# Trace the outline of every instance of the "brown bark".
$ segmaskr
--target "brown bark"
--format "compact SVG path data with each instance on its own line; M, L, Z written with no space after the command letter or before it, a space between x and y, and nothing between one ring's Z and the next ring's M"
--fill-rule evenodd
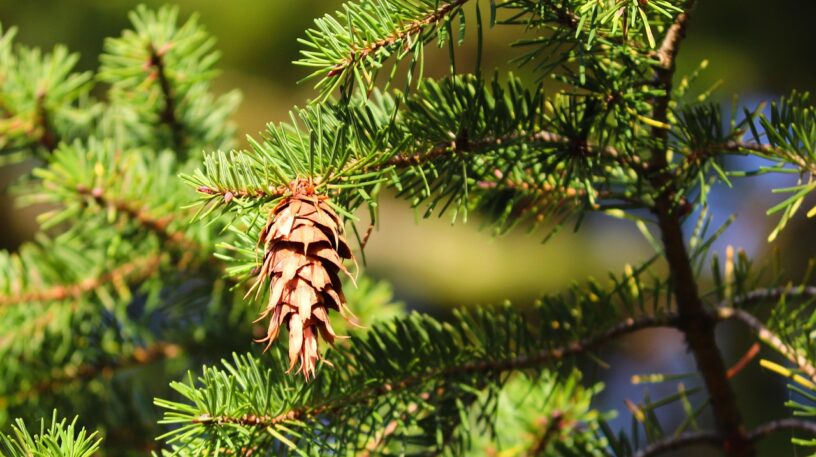
M684 210L675 204L676 190L670 176L666 157L668 132L664 127L654 127L653 134L655 145L652 154L650 169L655 173L649 178L658 193L653 211L657 217L666 259L669 266L677 309L681 319L680 326L685 335L688 346L695 359L710 397L717 430L722 438L722 450L730 457L750 457L757 453L744 428L734 392L727 377L728 370L716 342L715 333L715 319L707 313L700 298L681 226ZM660 63L655 76L657 84L665 90L665 94L655 100L653 118L663 124L667 124L672 90L672 81L675 71L675 60L688 25L689 10L679 15L673 25L669 28L658 52ZM694 1L690 1L686 9L692 9Z

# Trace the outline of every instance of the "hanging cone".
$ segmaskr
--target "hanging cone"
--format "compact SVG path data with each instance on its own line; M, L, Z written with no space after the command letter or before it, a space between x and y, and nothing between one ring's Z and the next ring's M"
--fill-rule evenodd
M321 358L318 348L318 338L322 337L332 345L337 336L330 324L328 310L333 309L340 312L345 317L354 319L347 307L339 275L341 271L351 277L342 260L352 258L351 249L342 235L343 225L341 220L327 203L327 197L314 195L312 185L296 182L291 186L292 195L283 199L271 212L267 224L260 234L259 244L264 245L264 256L257 280L250 292L264 283L266 277L270 279L269 301L258 319L270 318L266 337L258 341L267 343L267 350L277 338L282 326L286 326L289 333L289 372L299 363L298 372L302 372L307 380L314 376L316 362Z

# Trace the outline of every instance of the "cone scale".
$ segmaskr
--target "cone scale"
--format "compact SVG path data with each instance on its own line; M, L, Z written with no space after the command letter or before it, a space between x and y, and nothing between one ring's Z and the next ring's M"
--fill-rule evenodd
M328 203L328 197L315 194L313 186L304 181L297 181L290 186L291 194L283 198L271 212L266 225L260 234L259 243L264 246L264 257L254 289L269 280L269 294L267 304L257 320L269 319L266 336L258 341L267 343L267 350L277 339L283 326L287 328L289 337L289 372L295 368L308 379L313 378L317 362L321 359L318 344L320 337L332 345L337 337L329 321L329 310L339 311L347 320L352 316L347 307L341 284L340 272L351 277L342 260L352 259L351 249L343 236L343 222Z

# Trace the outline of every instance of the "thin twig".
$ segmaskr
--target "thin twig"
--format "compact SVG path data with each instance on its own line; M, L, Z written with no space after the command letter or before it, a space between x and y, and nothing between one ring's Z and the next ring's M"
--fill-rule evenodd
M732 379L738 375L741 371L745 369L752 360L757 356L759 352L761 347L759 343L755 342L749 348L738 361L729 368L726 374L728 379Z
M170 128L176 153L180 153L184 142L183 127L176 114L176 100L169 80L166 71L163 58L171 46L169 43L157 50L151 42L148 46L149 54L149 59L148 66L154 70L160 87L165 104L163 109L160 114L160 120Z
M375 226L374 221L370 222L360 242L360 249L363 250L365 249Z
M10 305L25 303L56 301L79 297L108 283L124 277L135 280L146 278L154 273L162 258L161 254L156 254L151 256L135 259L97 277L86 278L71 284L62 284L53 286L44 290L20 293L4 296L0 295L0 307ZM106 207L112 207L155 233L162 239L176 246L180 252L188 254L192 252L200 252L201 248L198 243L186 237L185 233L169 230L170 218L156 219L149 215L149 211L132 205L128 202L107 197L101 189L89 189L83 186L78 186L77 191L80 195L93 198L100 205ZM216 257L209 256L209 262L217 266L222 266Z
M694 432L675 437L669 437L654 443L638 452L634 457L652 457L670 451L694 445L704 445L718 448L722 446L722 437L715 432ZM770 434L780 431L803 432L812 435L816 435L816 423L792 418L768 422L758 426L745 436L753 445Z
M816 298L816 286L799 286L797 287L787 287L765 288L757 289L737 296L732 298L725 299L718 303L715 308L745 307L771 300L778 300L782 298L797 298L811 300Z
M53 128L45 103L46 93L40 90L36 95L36 99L33 120L23 120L19 118L15 118L16 114L10 111L0 102L0 117L7 119L11 119L9 126L9 132L23 132L28 138L30 143L14 146L1 151L8 154L8 153L25 150L31 148L41 147L45 149L49 152L53 152L57 147L60 141L57 133Z
M766 144L760 144L751 142L731 141L721 146L722 149L729 151L749 151L756 152L765 156L775 157L781 157L786 159L793 164L800 168L803 172L807 172L816 175L816 164L808 164L804 158L789 151Z
M584 199L591 193L585 188L567 187L556 187L550 183L540 184L533 184L523 181L515 181L511 179L505 179L500 169L494 169L495 180L483 180L476 183L477 187L481 189L506 189L530 194L536 198L530 202L530 206L543 202L554 202L556 207L560 207L575 199ZM618 201L623 202L637 208L649 208L651 204L635 196L603 189L594 191L594 200ZM601 209L601 204L596 201L592 209Z
M200 193L212 196L219 196L223 198L225 203L229 203L236 198L258 198L271 199L280 197L285 194L289 190L288 186L270 186L266 189L256 188L258 189L239 189L213 188L206 186L201 186L196 189Z
M733 318L745 324L757 335L758 339L774 349L791 362L796 365L798 369L808 376L812 381L816 382L816 367L805 356L801 354L794 348L785 343L781 338L766 327L755 317L746 311L740 309L728 308L722 308L717 311L721 318L726 319Z
M816 423L792 418L787 418L766 423L759 426L752 430L748 438L755 442L764 438L768 435L780 431L789 431L793 432L798 431L807 433L816 436Z
M703 445L718 448L722 446L722 438L718 433L709 431L702 431L700 432L692 432L681 435L678 437L671 437L656 441L647 447L638 452L634 457L650 457L670 451L690 446L699 445Z
M129 201L113 198L105 195L104 191L100 188L89 189L82 185L78 185L76 190L79 195L90 197L100 206L112 208L134 220L145 228L155 233L161 240L167 244L167 248L172 252L174 261L181 270L187 269L192 261L197 264L200 260L206 267L214 270L221 277L226 266L222 260L213 255L210 249L203 246L197 241L189 237L182 231L173 230L169 227L173 219L170 215L160 218L156 218L150 215L150 210L143 205L138 206Z
M573 30L577 29L581 19L572 11L568 7L568 2L564 1L560 2L560 6L553 1L550 1L550 7L556 11L556 15L559 24L567 27Z
M692 151L685 157L684 162L678 169L680 172L688 170L692 165L697 164L724 151L745 155L747 151L753 152L769 158L780 158L786 160L791 164L797 167L804 173L809 173L816 176L816 163L808 163L805 158L790 151L767 144L762 144L753 142L737 141L732 140L724 143L717 143L701 147Z

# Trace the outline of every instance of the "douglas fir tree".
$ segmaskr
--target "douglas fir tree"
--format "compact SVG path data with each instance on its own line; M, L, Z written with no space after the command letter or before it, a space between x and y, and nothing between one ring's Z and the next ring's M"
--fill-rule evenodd
M142 454L148 449L160 455L293 455L654 456L684 447L709 446L730 457L758 456L764 437L783 430L796 447L816 446L815 288L729 251L722 260L708 250L723 228L711 228L706 200L713 185L766 173L787 173L796 183L779 191L788 196L768 212L782 214L771 242L816 188L816 114L806 95L794 93L765 109L728 111L693 89L694 75L675 74L675 62L695 11L694 0L353 0L303 34L300 65L310 68L315 98L292 112L291 122L272 126L246 150L234 150L235 129L229 121L239 96L212 96L209 85L217 59L213 41L194 19L179 22L175 8L137 8L131 15L132 29L107 42L96 74L73 72L77 57L59 46L48 54L13 43L14 28L0 38L0 161L34 160L38 166L14 187L22 202L48 204L37 239L13 253L0 253L0 453L4 456L74 456ZM386 286L360 273L370 229L358 214L376 221L378 197L390 188L424 214L449 214L455 221L477 212L499 234L516 227L547 230L578 223L590 211L626 218L653 244L654 256L601 282L590 280L531 304L469 307L446 321L400 310ZM652 375L636 381L676 383L677 395L629 404L632 429L615 431L607 423L614 411L599 411L592 399L600 387L583 381L578 367L597 362L592 353L624 335L657 326L681 331L699 371L679 382L676 376ZM736 397L730 381L746 364L761 364L768 376L785 376L792 394L789 417L765 417L761 423L746 423L742 410L754 399ZM483 72L480 47L500 27L516 27L527 35L509 52L529 78ZM767 350L728 361L714 338L720 322L742 323ZM448 48L451 73L437 80L422 75L426 45ZM656 412L670 404L681 404L687 416L676 429L661 425ZM476 67L468 74L455 60L464 39L476 40ZM736 169L727 156L761 157L766 165L754 170ZM541 79L556 78L561 91L544 94ZM154 378L170 375L169 388L156 390ZM698 428L697 418L709 413L712 427Z

